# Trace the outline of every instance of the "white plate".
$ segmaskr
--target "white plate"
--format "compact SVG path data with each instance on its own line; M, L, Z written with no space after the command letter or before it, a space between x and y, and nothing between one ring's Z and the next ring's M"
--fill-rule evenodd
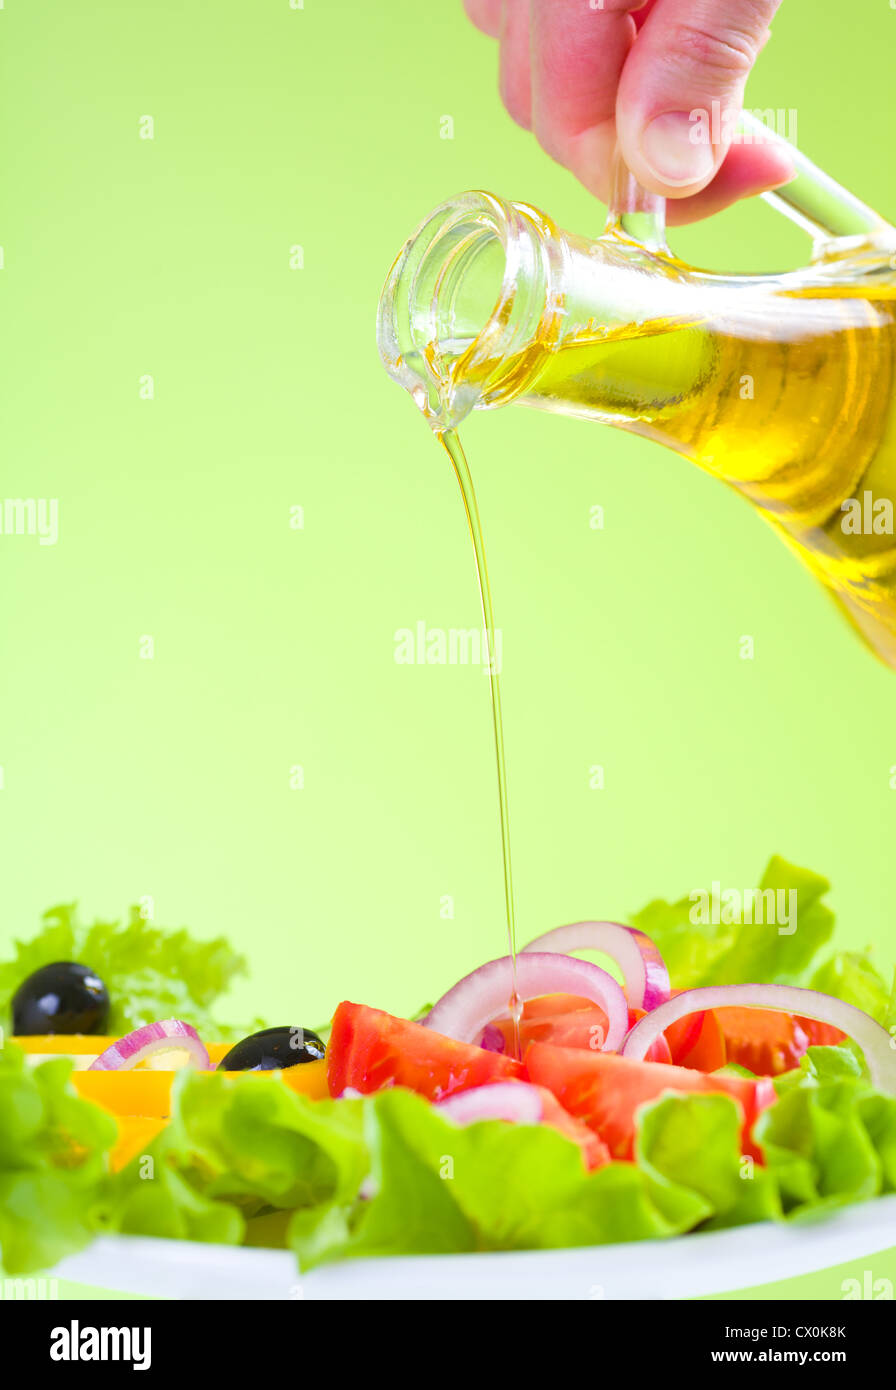
M53 1275L102 1288L159 1298L264 1300L315 1299L349 1300L502 1299L674 1299L729 1292L808 1273L885 1250L896 1244L896 1195L846 1209L811 1225L787 1226L765 1223L717 1233L580 1249L355 1260L328 1265L301 1277L291 1253L138 1237L107 1237L55 1267Z

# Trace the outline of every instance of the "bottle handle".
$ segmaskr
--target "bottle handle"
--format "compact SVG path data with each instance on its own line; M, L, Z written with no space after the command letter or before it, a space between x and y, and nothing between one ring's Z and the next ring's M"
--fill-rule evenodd
M614 159L612 194L604 234L622 235L651 252L669 254L666 239L666 198L648 191L637 181L624 161L617 143Z
M821 170L791 143L774 132L751 112L743 111L738 124L736 137L741 143L774 142L783 148L795 170L795 177L786 185L760 195L768 205L807 232L817 247L836 239L853 237L872 238L892 229L889 223ZM617 148L610 213L606 230L620 232L652 251L667 252L665 236L665 198L647 192L637 181L624 163Z

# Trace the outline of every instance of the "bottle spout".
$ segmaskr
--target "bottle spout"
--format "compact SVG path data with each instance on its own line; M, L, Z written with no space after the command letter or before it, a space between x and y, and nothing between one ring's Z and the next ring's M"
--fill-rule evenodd
M500 404L514 394L539 355L545 322L556 310L550 293L553 226L533 209L475 191L439 206L420 226L403 247L388 276L379 304L377 339L381 358L389 374L407 390L437 432L455 428L473 409Z

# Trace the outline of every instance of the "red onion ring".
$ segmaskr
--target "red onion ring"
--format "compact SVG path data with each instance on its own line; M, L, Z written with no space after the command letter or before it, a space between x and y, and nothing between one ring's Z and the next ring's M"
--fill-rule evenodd
M543 1100L537 1088L525 1082L512 1081L485 1084L451 1096L435 1105L437 1111L462 1125L489 1119L499 1119L522 1124L537 1124L542 1121L544 1113Z
M555 951L567 954L576 950L589 949L599 951L613 959L623 972L626 995L630 1006L650 1011L668 1000L671 992L668 972L659 950L648 936L640 931L618 923L587 920L560 926L537 937L522 949L524 953L536 951Z
M590 999L600 1007L608 1017L608 1031L601 1050L617 1052L625 1036L628 1024L628 1005L621 986L608 973L592 963L554 952L530 952L518 956L516 962L516 993L522 1001L553 993L569 993ZM492 1020L507 1009L513 990L512 958L507 956L486 963L463 978L437 1002L423 1022L425 1026L460 1041L473 1042Z
M107 1070L112 1071L133 1069L150 1057L159 1052L182 1051L187 1053L193 1066L201 1070L211 1069L211 1064L207 1051L195 1029L189 1024L177 1019L171 1019L152 1023L138 1029L119 1039L97 1057L87 1070Z
M643 1060L649 1047L668 1026L692 1012L733 1006L780 1010L833 1025L849 1036L863 1051L873 1084L882 1091L896 1096L896 1040L864 1011L831 996L807 988L770 984L741 984L697 988L682 992L646 1015L630 1030L622 1048L623 1055L636 1060Z

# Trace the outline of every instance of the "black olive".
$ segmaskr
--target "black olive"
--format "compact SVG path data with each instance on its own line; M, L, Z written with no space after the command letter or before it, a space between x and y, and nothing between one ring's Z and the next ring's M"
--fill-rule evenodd
M314 1032L298 1027L273 1027L252 1034L238 1042L225 1056L218 1065L218 1070L233 1071L250 1071L284 1069L298 1064L321 1060L325 1054L324 1044Z
M13 1034L21 1036L48 1034L102 1034L105 1030L110 1012L110 1001L104 982L87 966L72 962L54 962L39 969L25 979L11 1000Z

